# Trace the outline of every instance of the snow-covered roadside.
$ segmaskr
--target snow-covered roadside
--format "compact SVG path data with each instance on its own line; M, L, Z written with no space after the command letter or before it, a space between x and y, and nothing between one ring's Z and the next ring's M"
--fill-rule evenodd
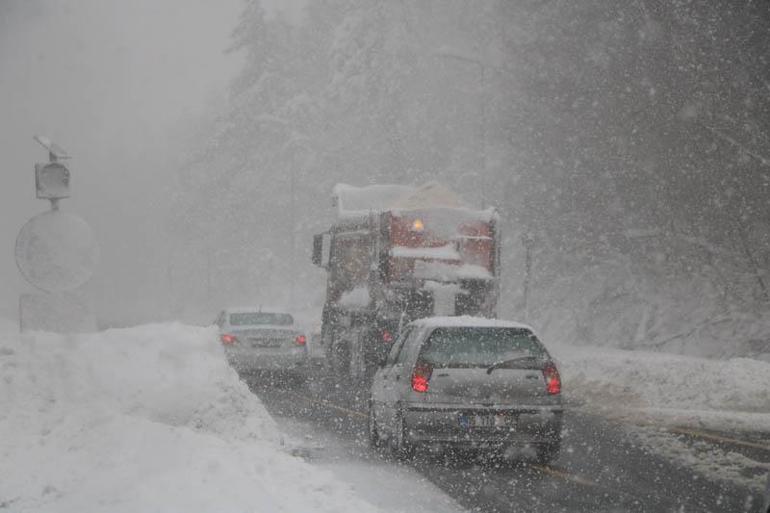
M717 480L725 481L749 488L757 492L762 491L770 464L752 459L739 452L724 449L707 441L698 439L688 440L684 437L667 431L650 427L639 427L633 426L628 428L629 434L648 451L656 453L684 467L691 469L695 472Z
M566 398L572 406L624 422L628 435L647 450L710 478L730 482L759 491L763 485L768 465L727 448L723 448L696 438L689 440L670 427L682 427L725 432L745 431L770 433L770 362L742 358L726 360L714 360L663 353L654 353L593 347L572 347L556 346L551 348L561 370Z
M0 506L16 512L85 512L96 511L221 512L378 511L330 473L313 466L287 452L282 435L262 405L226 363L212 330L171 324L149 326L78 336L39 334L32 336L0 335Z
M770 431L770 363L752 359L738 358L726 360L715 360L661 353L619 350L594 347L555 346L550 348L560 365L566 397L572 403L593 411L614 417L624 417L641 422L649 421L663 424L725 430Z

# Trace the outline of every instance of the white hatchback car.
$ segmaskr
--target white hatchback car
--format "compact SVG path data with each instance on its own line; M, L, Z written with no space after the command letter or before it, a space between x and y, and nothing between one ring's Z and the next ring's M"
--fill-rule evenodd
M307 338L304 332L296 327L292 315L286 312L261 310L257 308L232 308L221 311L215 323L220 329L219 337L231 365L240 371L270 370L281 371L294 371L308 362Z
M385 438L400 456L409 457L417 445L479 449L483 449L499 457L514 454L524 447L535 448L539 462L547 463L558 457L561 441L563 409L561 397L561 380L555 364L547 351L529 327L514 322L468 317L438 317L418 320L406 326L393 346L384 365L377 371L372 386L369 413L369 437L371 445L377 445Z

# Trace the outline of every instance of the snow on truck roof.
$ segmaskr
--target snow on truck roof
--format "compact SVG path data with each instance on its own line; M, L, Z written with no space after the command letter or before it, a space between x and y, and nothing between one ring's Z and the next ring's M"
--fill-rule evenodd
M479 211L473 209L454 192L442 184L433 181L420 186L413 186L386 184L358 187L346 184L337 184L333 189L333 203L337 209L338 217L349 217L367 215L371 212L377 213L392 210L413 210L431 208L458 209L482 214L485 220L489 220L494 214L494 209Z
M534 333L534 329L528 325L512 321L469 316L438 316L419 319L413 322L413 324L424 327L432 328L445 327L469 327L492 328L505 328L524 329Z

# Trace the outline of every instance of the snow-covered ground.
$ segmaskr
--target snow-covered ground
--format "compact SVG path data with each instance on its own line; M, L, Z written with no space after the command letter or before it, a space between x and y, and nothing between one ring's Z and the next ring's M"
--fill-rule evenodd
M770 432L770 362L743 358L715 360L668 354L593 347L557 346L550 348L560 367L567 399L572 406L624 422L629 435L646 449L708 478L730 482L759 491L763 484L768 465L728 448L722 448L701 439L687 440L678 428L724 432ZM736 433L729 437L744 438L742 434Z
M308 446L277 427L260 402L226 363L213 330L174 324L162 324L76 336L44 334L18 336L16 323L1 321L0 334L0 506L17 512L146 511L288 511L377 511L383 505L366 485L365 475L386 472L384 468L365 469L313 464L295 456ZM550 348L559 362L569 404L613 417L651 425L686 425L718 429L767 430L770 425L770 363L750 359L712 360L666 354L600 348L555 346ZM670 453L676 440L648 431L637 436ZM693 457L685 448L677 452L681 461ZM737 473L744 465L732 461ZM394 477L393 487L402 487Z
M550 349L560 364L566 395L570 402L609 416L650 423L727 430L744 430L753 431L770 430L770 363L746 358L716 360L669 354L579 346L555 346Z
M81 512L85 511L142 512L226 512L379 511L331 473L290 454L293 442L283 436L258 399L226 363L212 330L174 324L156 325L77 336L39 334L32 336L0 335L0 507L17 512Z

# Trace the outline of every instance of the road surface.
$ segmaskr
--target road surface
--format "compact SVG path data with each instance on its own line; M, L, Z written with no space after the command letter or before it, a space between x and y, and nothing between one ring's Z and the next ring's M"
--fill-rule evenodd
M371 450L366 443L366 389L351 383L339 384L321 371L316 371L303 383L275 380L274 376L248 375L243 377L279 423L283 423L292 436L324 441L299 450L307 459L336 464L340 467L369 463L392 466L395 471L415 472L451 497L460 508L481 512L592 512L699 512L752 512L760 510L760 494L730 482L710 479L640 446L622 425L573 409L567 409L562 455L553 464L545 466L526 460L508 464L480 460L470 455L443 456L421 453L412 461L404 463L396 461L385 451ZM755 447L748 445L735 448L750 453L760 461L768 461L761 443ZM722 446L733 438L714 436L713 444ZM679 435L686 439L694 437L691 433Z

